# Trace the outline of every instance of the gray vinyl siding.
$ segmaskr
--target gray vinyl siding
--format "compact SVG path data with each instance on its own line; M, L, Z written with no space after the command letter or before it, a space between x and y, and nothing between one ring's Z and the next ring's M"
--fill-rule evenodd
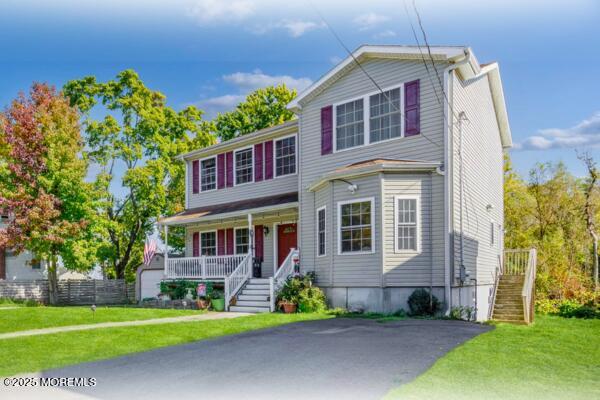
M383 184L384 199L383 203L384 217L383 242L385 255L383 269L385 286L441 286L444 282L444 238L443 215L443 177L437 174L385 174ZM395 202L395 196L413 196L419 199L420 207L419 211L420 251L397 251L395 247L395 215L396 211Z
M464 188L463 199L464 253L465 265L469 279L477 279L478 284L492 283L495 269L498 264L498 258L502 251L501 235L498 225L504 226L503 201L503 151L494 107L491 96L487 74L475 80L465 81L453 78L453 94L456 113L464 111L468 120L463 126L463 184ZM455 234L454 239L454 264L455 278L460 276L460 186L459 131L455 127L453 135L453 217ZM490 246L490 223L493 219L495 223L496 243ZM488 203L494 207L490 212L486 208Z
M193 208L236 201L245 200L285 193L296 192L298 189L298 173L276 177L274 170L273 179L249 183L231 187L193 194L193 179L192 164L193 160L188 160L187 186L188 194L188 208ZM235 150L250 147L257 143L262 143L271 139L271 137L267 139L260 137L248 142L241 143ZM282 134L272 139L275 141L278 137L284 137L292 135L288 129ZM209 155L204 155L198 158L199 160L217 155L217 153ZM299 158L297 153L296 158L298 172L299 166ZM273 157L273 166L275 170L275 157ZM298 150L298 141L296 144Z
M394 139L327 155L321 157L321 131L320 116L321 108L373 92L378 90L366 75L357 67L338 80L307 104L303 104L300 119L300 194L301 214L300 236L301 262L305 268L322 268L323 261L316 261L315 218L316 211L314 193L308 192L306 188L323 174L344 166L364 160L378 158L409 159L443 162L443 103L438 103L425 67L421 61L382 59L363 61L363 67L383 89L390 88L409 81L420 79L421 135L411 137ZM333 286L358 286L381 285L381 276L382 264L381 255L377 254L366 266L359 256L344 256L344 263L333 263L335 269ZM380 187L360 187L355 197L380 196ZM335 187L339 188L335 195L343 192L348 196L347 184L336 182ZM328 240L328 255L336 250L334 240ZM363 275L359 274L360 265L369 270ZM371 264L376 262L378 273L373 273ZM375 242L378 253L381 247L379 239ZM441 72L445 65L440 63L437 69ZM436 77L432 82L439 89ZM329 279L319 274L318 279ZM442 185L442 179L435 184ZM329 208L328 217L333 214Z

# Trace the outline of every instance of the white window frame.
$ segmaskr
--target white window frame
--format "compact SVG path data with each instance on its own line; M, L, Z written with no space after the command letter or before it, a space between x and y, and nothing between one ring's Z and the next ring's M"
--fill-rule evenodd
M199 193L205 193L215 191L218 189L218 167L217 156L210 156L200 159L198 159L199 165ZM202 164L203 161L209 160L210 159L215 159L215 187L214 189L206 190L202 190L202 177L203 173Z
M325 204L324 206L317 208L316 213L316 224L315 222L316 230L317 246L316 250L316 254L318 258L327 256L327 208ZM319 254L320 247L319 224L319 214L320 210L325 212L324 230L323 229L324 237L324 254Z
M273 172L273 178L275 179L284 177L297 175L298 171L298 139L296 134L292 134L284 136L274 139L273 140L273 147L272 152L273 166L272 164ZM292 174L277 175L277 158L276 156L277 142L291 137L295 137L295 172ZM264 161L263 159L263 164L267 164Z
M214 233L215 235L215 256L218 255L218 247L219 249L218 242L218 234L217 230L205 230L203 231L198 231L199 235L199 253L201 257L202 255L203 246L202 243L202 234L205 233Z
M250 232L250 228L246 226L247 227L235 227L234 229L233 242L234 240L233 246L234 244L234 253L235 255L242 254L247 254L250 252L251 248L251 242L250 244L251 237ZM237 250L237 232L238 230L242 230L244 229L248 230L248 253L238 253Z
M368 198L363 198L340 201L337 202L337 254L341 256L349 256L370 254L374 254L376 250L376 245L375 241L376 237L375 220L375 197L366 197ZM371 203L371 251L349 252L342 252L342 244L341 231L342 227L341 220L341 209L343 205L356 203L367 202L367 201Z
M405 82L395 85L370 92L364 95L351 98L338 102L332 104L333 124L333 152L336 153L364 147L369 145L383 143L404 138L405 138L404 102ZM381 91L385 92L396 89L400 89L401 134L400 136L388 139L372 142L370 140L370 96L381 93ZM364 137L363 141L363 145L359 145L343 149L337 149L337 106L358 100L363 98L363 133Z
M394 252L398 254L421 254L421 243L422 239L421 234L421 207L420 196L416 195L395 195L394 198ZM399 243L398 230L399 220L398 215L399 209L398 204L398 200L416 200L416 231L415 236L416 246L416 250L412 249L399 249Z
M249 184L254 183L254 179L255 175L254 166L255 162L254 145L244 147L240 148L233 151L233 186L241 186ZM236 153L250 149L252 154L251 167L252 170L251 175L251 180L247 182L239 184L237 182L237 172Z

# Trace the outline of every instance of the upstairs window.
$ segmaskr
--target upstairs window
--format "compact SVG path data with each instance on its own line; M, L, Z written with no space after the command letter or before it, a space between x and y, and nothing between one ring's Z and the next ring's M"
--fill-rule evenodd
M340 254L349 253L364 253L373 251L372 240L372 224L374 219L373 212L373 199L343 202L338 203L339 225L339 248Z
M296 173L296 136L292 136L275 141L276 176L281 176Z
M336 106L336 150L341 150L354 147L359 146L364 144L364 112L363 99L359 99L347 103Z
M253 152L251 147L247 149L239 150L235 152L235 181L236 185L252 182L253 180Z
M201 232L201 255L208 256L216 256L217 252L217 233L214 231L210 232Z
M201 161L201 191L208 191L216 189L216 158L215 157Z
M249 233L248 228L241 228L235 230L235 254L247 254L249 251Z
M396 197L396 251L419 251L419 202L417 197Z
M401 95L400 88L387 91L370 96L370 118L369 122L370 136L370 142L376 142L393 138L400 137L402 133L401 130L401 110L400 97Z

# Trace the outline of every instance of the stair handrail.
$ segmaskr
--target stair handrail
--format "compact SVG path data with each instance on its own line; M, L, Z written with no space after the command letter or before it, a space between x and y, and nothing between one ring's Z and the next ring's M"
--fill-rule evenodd
M242 260L232 273L224 279L224 289L225 311L229 311L229 305L231 300L250 278L252 274L252 260L250 252Z
M270 308L271 312L274 312L276 307L275 303L277 294L289 276L294 273L294 264L293 260L299 253L297 249L291 247L290 251L278 270L276 272L273 277L269 278L270 302Z
M524 317L525 323L529 324L533 322L534 316L535 282L536 274L537 252L535 248L530 248L527 267L525 274L523 287L521 295L522 296Z
M498 255L498 264L495 270L494 283L491 296L490 302L490 306L488 310L488 319L492 319L494 310L500 278L503 273L503 263L501 255Z

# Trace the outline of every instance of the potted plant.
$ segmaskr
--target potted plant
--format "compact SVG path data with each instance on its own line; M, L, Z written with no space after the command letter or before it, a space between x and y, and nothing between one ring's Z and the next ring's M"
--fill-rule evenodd
M304 284L301 279L293 277L289 277L286 281L278 295L278 306L283 309L284 313L295 313L297 308L298 302L298 297L300 292L303 288Z
M225 305L225 301L223 292L219 290L213 290L210 297L213 310L216 311L224 311Z

